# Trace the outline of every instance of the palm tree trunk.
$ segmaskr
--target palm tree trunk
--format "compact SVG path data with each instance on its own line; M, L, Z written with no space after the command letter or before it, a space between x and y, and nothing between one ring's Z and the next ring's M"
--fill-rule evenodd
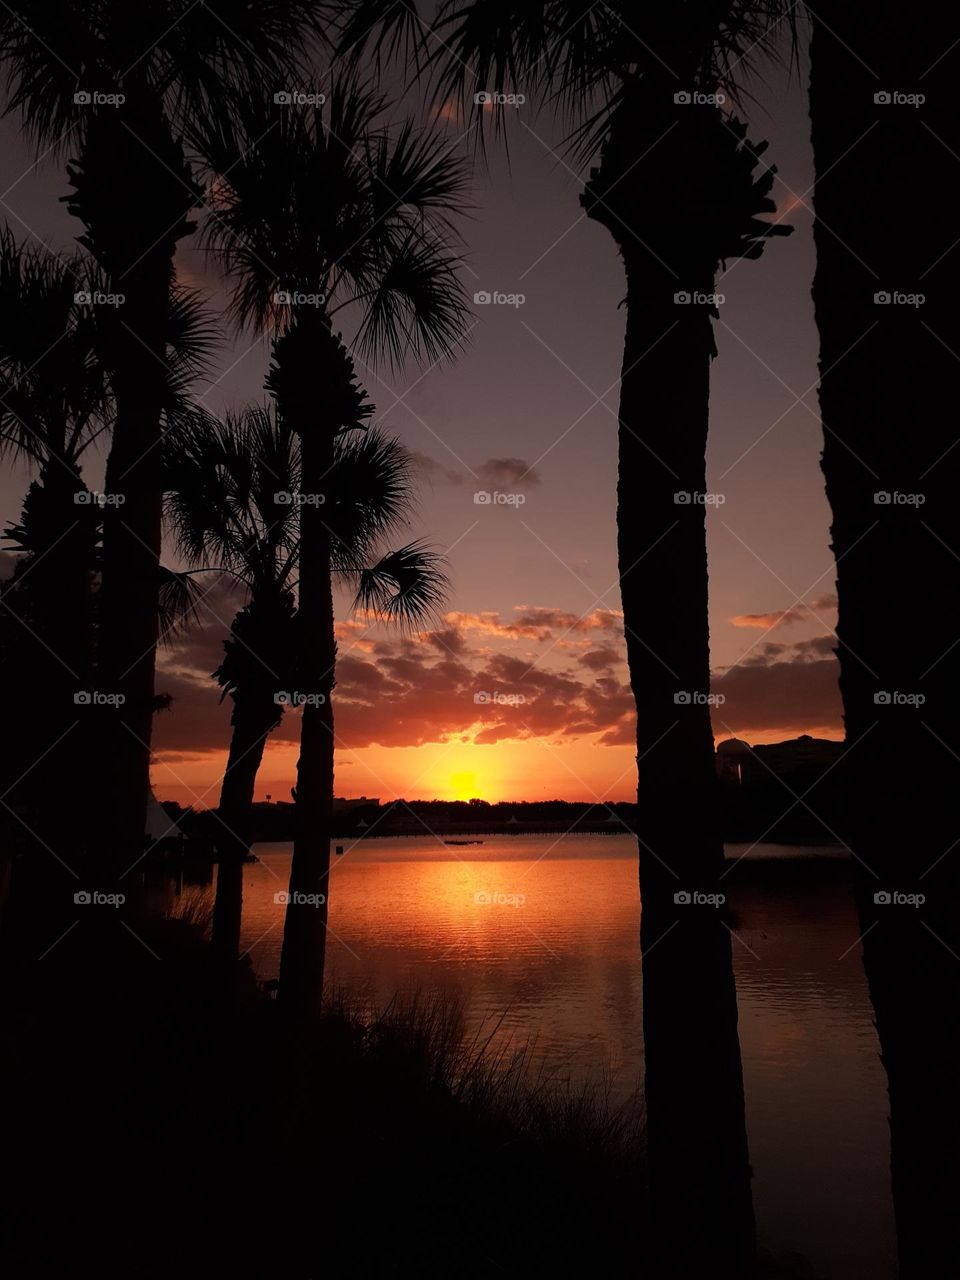
M193 229L188 217L198 197L179 142L174 138L154 87L138 81L135 71L124 85L127 100L122 111L100 110L90 119L80 162L70 169L70 209L88 228L82 240L109 278L116 319L107 356L113 378L116 412L105 484L109 502L104 511L98 691L118 699L117 708L102 712L100 841L106 852L106 878L120 878L143 851L149 772L158 620L159 564L162 513L161 424L167 379L166 345L176 243Z
M665 84L625 99L583 198L588 215L607 226L620 246L627 277L627 318L619 416L618 557L629 672L637 709L639 870L642 909L643 1009L648 1151L657 1265L669 1276L751 1276L755 1263L755 1237L730 936L718 907L684 900L698 894L710 901L722 893L723 858L710 706L706 464L711 360L715 354L711 320L717 252L708 211L728 176L723 164L737 165L730 138L715 114L690 115L698 108L671 107L674 86ZM687 140L657 150L659 140L674 129Z
M820 337L820 400L824 431L823 468L831 511L839 606L837 639L848 753L846 768L852 846L859 873L858 900L865 963L890 1094L892 1171L902 1278L949 1273L960 1247L954 1204L960 1199L960 964L960 924L955 907L960 886L954 800L960 744L960 564L955 512L960 470L954 417L943 408L957 399L960 334L956 304L960 282L953 205L935 194L936 178L960 148L955 96L960 20L955 12L904 24L901 9L886 1L872 8L869 23L852 0L837 0L812 16L810 102L817 178L815 308ZM926 897L920 908L875 898L896 892ZM875 100L893 94L923 93L924 103Z
M229 975L238 959L242 917L243 866L251 844L251 808L254 798L256 781L268 736L277 723L277 709L269 692L259 698L249 698L238 692L236 696L230 750L221 790L219 806L220 827L217 835L218 870L212 927L212 944Z
M322 506L309 502L301 507L300 585L297 623L299 666L306 701L302 713L301 740L297 774L294 846L281 960L279 995L282 1005L296 1018L310 1017L319 1010L322 997L329 887L330 850L334 779L334 726L331 700L336 652L331 572L331 544ZM308 496L322 493L333 464L333 433L315 422L312 429L301 432L302 490Z
M627 324L620 406L618 510L618 553L630 675L638 716L638 830L642 913L645 1086L652 1200L663 1256L672 1259L678 1275L751 1275L755 1245L730 934L717 907L677 901L676 894L722 894L723 848L718 824L717 787L710 709L705 505L675 500L676 494L704 495L710 364L713 348L709 315L701 309L673 306L673 283L663 278L658 296L646 271L635 281L628 266ZM705 294L713 291L711 278L697 282Z

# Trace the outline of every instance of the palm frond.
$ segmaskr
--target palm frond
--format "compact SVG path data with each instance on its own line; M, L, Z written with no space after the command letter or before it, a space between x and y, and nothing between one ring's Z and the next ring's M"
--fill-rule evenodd
M325 506L324 517L333 538L332 557L335 573L352 576L368 562L374 547L406 521L412 510L413 458L398 440L375 427L367 431L338 437L330 487L332 500Z
M199 623L199 604L204 593L189 572L176 571L160 564L158 568L159 580L159 615L160 643L169 645L179 636Z
M449 579L444 568L444 557L418 540L385 555L375 564L363 570L359 576L355 607L367 610L379 618L407 628L420 628L436 621L448 595Z

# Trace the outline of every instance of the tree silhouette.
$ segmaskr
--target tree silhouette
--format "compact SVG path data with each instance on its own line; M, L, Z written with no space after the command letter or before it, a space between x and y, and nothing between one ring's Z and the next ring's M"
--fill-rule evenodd
M234 283L233 306L237 320L274 335L268 385L284 424L299 438L301 451L300 568L297 669L312 700L303 710L290 904L287 909L280 983L281 1001L296 1015L317 1009L321 997L326 910L300 905L295 895L327 894L335 734L330 696L333 684L334 618L331 588L333 537L324 513L331 486L338 436L363 429L374 410L355 377L353 357L333 323L341 311L352 324L359 353L397 365L407 356L438 362L449 354L464 330L464 302L453 253L446 244L463 193L464 171L435 138L406 125L392 132L381 124L385 100L351 78L336 78L323 107L296 108L251 97L197 125L193 136L216 181L216 211L204 230Z
M0 54L10 86L10 106L43 148L70 152L68 209L84 224L80 239L103 271L110 297L124 299L107 359L116 403L105 490L126 500L104 508L98 685L125 700L114 715L102 718L104 780L100 830L115 873L142 849L147 794L158 622L162 486L159 452L166 371L165 329L174 279L174 255L178 244L191 233L202 195L183 150L181 131L194 114L206 112L226 86L271 73L281 81L309 35L320 29L331 9L305 0L265 0L257 5L156 0L130 5L124 0L19 0L0 9Z
M268 409L254 408L222 421L196 414L170 442L167 511L180 553L188 563L229 573L248 597L234 618L223 661L213 676L233 702L231 745L220 796L220 860L213 926L213 943L231 968L238 951L242 898L242 863L249 850L255 784L268 735L279 725L292 696L306 686L300 675L297 601L301 551L299 511L294 499L302 492L300 445L296 436ZM323 506L331 541L331 572L335 581L354 590L354 607L402 626L425 624L445 598L446 580L439 556L418 542L387 551L384 543L407 522L413 503L413 460L396 439L374 428L354 436L337 436L330 479L331 501ZM335 649L320 654L323 669L335 666Z
M638 833L643 918L646 1091L655 1213L668 1254L682 1241L684 1264L693 1275L718 1264L748 1275L754 1251L729 934L716 912L692 910L674 901L677 890L716 891L723 864L709 695L706 451L718 271L729 259L760 257L767 240L790 229L764 219L776 209L769 197L775 171L759 161L766 144L753 145L728 103L741 64L764 42L779 6L732 3L663 7L638 14L633 5L508 4L493 0L448 0L440 8L426 60L435 66L435 99L458 104L464 118L474 120L482 146L486 120L503 129L510 93L541 96L572 124L574 152L580 160L597 159L580 200L587 216L611 231L626 272L626 325L619 414L618 555L629 670L638 716ZM405 30L399 17L374 3L363 16L382 20L369 36L355 26L357 47L394 45Z

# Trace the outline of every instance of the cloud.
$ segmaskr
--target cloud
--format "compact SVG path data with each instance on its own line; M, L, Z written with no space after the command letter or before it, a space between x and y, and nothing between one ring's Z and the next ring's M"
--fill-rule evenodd
M767 613L739 615L729 619L732 625L739 628L754 628L762 630L770 630L778 627L793 625L809 621L809 615L806 608L793 608L782 611Z
M635 741L635 710L624 662L621 613L600 608L584 616L548 606L518 605L510 612L449 612L437 628L409 637L354 619L340 624L341 645L334 702L337 738L343 750L461 742L481 745L541 739L559 744L584 739L603 747L632 746ZM712 716L717 735L838 730L842 720L832 635L824 634L790 643L771 639L759 645L740 663L716 674L711 689L725 697ZM172 696L171 709L157 717L155 748L159 760L175 767L198 753L227 750L232 701L220 702L220 690L208 674L218 664L233 600L228 596L213 599L207 626L164 653L157 688ZM295 743L300 729L300 714L289 710L270 742Z
M739 628L753 628L766 631L782 627L817 621L819 613L837 609L837 596L833 593L828 593L814 598L807 604L800 603L787 609L763 613L738 615L729 619L732 625Z
M578 659L579 663L592 671L600 672L608 670L625 657L623 651L610 646L599 646L587 650Z
M509 639L525 639L542 642L553 637L557 633L577 633L598 630L613 632L622 631L622 612L598 608L585 615L547 607L521 605L514 608L514 618L505 621L499 612L492 611L479 613L451 612L444 615L444 622L460 631L477 631L493 637Z
M543 481L540 473L526 460L516 457L488 458L470 469L475 480L492 489L515 490L539 485ZM411 454L424 479L432 483L442 483L458 486L464 485L466 478L465 472L453 469L427 454L411 450Z
M838 729L842 722L842 710L838 685L838 665L834 659L818 659L810 661L778 661L763 665L741 665L730 669L712 681L711 692L724 695L725 703L715 709L713 717L715 730L741 736L752 731L775 729L789 730Z
M418 451L410 450L410 454L420 471L423 478L432 483L446 483L458 486L464 484L464 475L445 466L435 459Z
M725 702L715 709L713 716L715 731L728 731L736 736L755 731L776 729L785 732L836 731L842 727L842 705L838 686L839 666L833 651L836 641L832 635L825 634L791 643L766 642L739 663L715 675L711 682L711 693L723 695Z
M500 741L545 738L565 741L591 735L610 735L610 741L628 741L633 732L633 702L629 686L613 675L614 664L623 657L614 640L622 625L618 612L597 609L585 616L540 606L518 606L506 622L498 613L446 615L443 627L405 638L378 628L361 645L341 644L334 705L338 741L347 749L376 745L404 747L454 741L492 744ZM199 752L226 749L230 735L231 699L220 701L220 690L209 674L219 662L231 609L212 611L203 627L163 655L157 688L171 697L171 708L158 717L154 743L158 760L170 764ZM610 638L570 658L554 642L566 630ZM270 741L294 742L299 732L299 713L288 712ZM542 657L551 664L540 666L529 652L519 655L513 644L525 640L544 646ZM490 637L511 641L509 651L493 651L480 645ZM345 623L341 640L349 640L355 624Z
M474 467L475 475L480 482L492 488L508 488L513 489L538 486L541 482L541 475L531 464L520 458L514 457L490 458Z

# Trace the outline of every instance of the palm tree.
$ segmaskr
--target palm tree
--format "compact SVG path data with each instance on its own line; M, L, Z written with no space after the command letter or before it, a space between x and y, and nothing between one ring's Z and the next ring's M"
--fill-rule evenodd
M918 219L918 191L952 166L960 141L954 102L960 26L953 11L932 25L908 21L885 0L865 24L856 5L840 0L811 16L810 105L816 180L814 303L820 338L820 402L824 433L822 464L831 511L838 594L837 648L848 750L845 766L864 958L890 1092L892 1168L902 1276L941 1274L953 1267L958 1243L951 1206L960 1194L960 1125L956 1083L960 1070L960 934L955 907L960 881L956 854L955 785L959 744L960 582L955 510L960 468L952 403L956 401L958 336L954 303L960 279L950 201L926 199ZM924 895L922 909L899 909L874 895L885 890ZM918 607L887 607L894 599L923 603Z
M168 512L181 556L190 563L227 572L241 585L248 598L233 620L224 659L214 676L233 703L231 744L220 796L219 817L223 829L213 928L213 942L231 967L237 956L242 902L242 862L249 849L255 783L267 738L285 714L282 693L301 689L298 672L297 602L300 538L298 508L291 499L302 492L300 447L296 436L268 409L251 409L222 423L200 414L179 432L170 448ZM323 512L331 537L331 568L335 581L352 586L355 606L401 625L422 625L440 605L447 587L439 556L417 542L386 552L382 544L411 514L412 458L395 439L373 428L354 438L337 436L330 482L331 500ZM324 665L333 661L333 654L324 652Z
M207 226L208 241L220 255L234 284L233 305L237 321L274 334L268 384L284 424L299 438L301 451L300 578L297 636L298 669L304 690L314 696L303 712L293 860L281 966L281 1001L296 1015L315 1011L322 995L326 910L300 905L300 895L325 895L330 852L334 734L331 700L335 647L331 579L334 557L331 526L325 517L339 436L363 429L374 410L355 376L353 359L335 324L342 311L354 320L355 342L361 354L399 364L407 354L437 362L460 340L464 327L464 296L456 274L456 257L445 245L464 187L464 167L447 155L437 140L407 125L392 133L380 124L385 102L351 79L336 79L322 109L293 110L254 98L200 124L193 135L216 180L216 213Z
M10 802L42 851L44 843L75 864L86 839L80 818L94 779L87 771L94 754L95 713L78 713L74 696L94 688L100 596L95 587L99 581L104 513L101 495L90 492L81 472L85 461L113 427L117 403L105 353L113 342L119 321L113 308L90 306L86 300L105 291L104 277L86 256L61 259L43 249L23 248L6 229L0 232L0 452L27 462L37 472L25 498L21 520L4 530L10 548L20 553L0 606L6 658L8 710L22 706L22 731L14 744L19 764L8 776L17 777L32 762ZM182 415L188 387L203 366L213 338L197 295L177 288L169 301L166 323L163 412L169 422ZM182 585L174 574L162 567L158 578L162 604L172 605ZM40 860L54 861L45 850Z
M34 843L31 871L57 869L43 850L44 843L59 847L61 822L68 813L75 822L83 789L82 762L85 757L76 740L75 692L91 688L93 649L92 585L100 518L80 474L82 456L106 425L110 388L97 358L99 335L93 310L77 307L74 296L91 271L83 260L61 261L45 251L22 249L6 227L0 233L0 454L26 460L37 472L25 498L21 521L3 531L11 549L21 553L0 598L5 710L19 731L4 740L5 776L11 783L24 772L24 763L39 762L4 799L13 811L17 837Z
M696 1273L721 1265L747 1275L753 1252L741 1074L729 935L717 914L693 912L673 900L678 888L715 891L723 866L709 695L708 580L705 531L706 451L717 272L728 259L760 257L767 239L788 229L768 222L773 169L757 171L763 146L748 142L745 125L725 106L738 66L765 37L778 6L733 0L638 11L635 5L444 0L432 29L436 39L425 56L434 64L435 99L458 102L465 119L475 119L482 144L485 116L503 126L505 107L488 110L487 95L542 95L573 125L574 154L582 161L597 159L580 200L587 215L610 231L623 259L626 278L626 326L619 417L618 555L630 677L638 714L638 830L643 918L646 1078L652 1186L667 1248L681 1241L685 1267ZM406 32L403 18L375 0L347 33L356 46L394 47ZM362 34L376 16L383 24Z
M20 111L27 129L45 149L71 150L69 209L85 226L81 240L105 274L108 294L125 299L108 357L117 405L106 481L106 492L125 496L124 505L105 508L98 684L126 699L117 715L104 720L102 832L114 859L141 849L148 787L158 609L162 490L159 453L165 368L165 325L173 286L175 248L192 230L191 214L202 202L180 139L184 122L207 109L225 86L265 74L284 82L291 62L331 9L315 0L265 0L255 6L185 0L17 0L0 8L0 54L10 85L10 109Z

